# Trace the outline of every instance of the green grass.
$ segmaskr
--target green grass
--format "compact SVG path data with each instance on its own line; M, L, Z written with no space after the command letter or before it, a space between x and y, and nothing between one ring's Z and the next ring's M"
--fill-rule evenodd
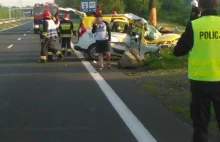
M9 18L9 13L8 8L0 8L0 19L5 19Z
M14 22L3 24L0 25L0 30L2 30L12 27L20 25L26 22L31 21L29 20L24 20L20 21Z
M7 8L0 8L0 19L5 19L9 18L9 9ZM22 10L14 10L12 9L10 13L11 13L11 18L18 18L23 16L23 14Z
M175 56L171 54L173 54L173 48L162 48L159 54L148 54L146 58L147 58L144 65L146 65L143 67L149 70L166 69L164 70L171 69L187 67L188 60L188 56L180 57L175 57Z
M186 72L182 73L184 72L173 70L167 71L161 70L157 70L159 71L155 71L149 76L144 78L144 79L141 83L142 87L150 94L164 105L169 108L172 112L179 116L186 122L191 124L192 122L190 115L190 104L191 98L190 87L189 82L186 76ZM211 116L210 123L209 127L211 131L215 133L218 129L218 125L216 123L215 115L213 106L212 104L211 111L212 115Z
M72 21L74 25L74 29L77 30L79 26L80 23L80 19L71 19L71 21Z

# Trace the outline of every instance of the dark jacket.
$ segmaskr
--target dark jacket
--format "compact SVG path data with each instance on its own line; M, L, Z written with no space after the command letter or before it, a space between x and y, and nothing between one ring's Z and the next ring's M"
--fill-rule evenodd
M103 21L106 25L107 30L108 34L108 40L111 41L111 32L108 22L104 21ZM93 22L92 33L96 33L97 29L97 27Z
M185 31L181 37L177 44L174 48L173 54L178 57L181 56L187 55L193 47L194 43L194 35L192 26L192 22L190 22L187 26ZM215 89L220 90L218 89L220 86L220 82L214 82L196 81L190 80L191 84L191 89L196 90L200 88L200 89L202 88ZM211 15L217 16L217 10L213 9L209 9L202 12L201 16L213 16Z
M190 20L191 21L196 19L200 17L200 9L197 7L193 7L191 11Z
M60 21L59 32L59 34L71 34L71 31L74 35L75 36L76 36L76 32L74 31L74 27L72 21L63 19L63 20ZM61 24L62 25L63 24L70 24L70 30L62 30Z

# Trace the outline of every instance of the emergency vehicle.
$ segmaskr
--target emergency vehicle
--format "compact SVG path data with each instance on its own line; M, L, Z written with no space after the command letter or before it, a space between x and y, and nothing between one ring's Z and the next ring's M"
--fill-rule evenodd
M58 5L51 3L46 3L44 4L35 4L33 12L34 21L33 22L33 26L34 32L35 34L39 33L40 24L42 17L43 19L43 14L44 10L48 9L51 13L53 15L57 12L58 8Z

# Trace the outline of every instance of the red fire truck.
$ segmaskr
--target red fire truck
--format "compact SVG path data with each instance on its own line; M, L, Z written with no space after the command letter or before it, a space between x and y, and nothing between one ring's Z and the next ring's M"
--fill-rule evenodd
M43 13L45 9L51 10L50 11L52 15L55 15L58 9L58 5L51 3L46 3L44 4L35 4L33 12L34 22L33 20L33 25L34 33L39 33L39 29L40 25L39 27L42 17L43 19Z

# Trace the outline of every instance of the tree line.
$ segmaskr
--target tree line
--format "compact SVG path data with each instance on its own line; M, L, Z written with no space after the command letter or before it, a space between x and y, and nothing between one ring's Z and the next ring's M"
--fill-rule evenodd
M182 24L186 24L189 20L189 17L191 8L190 4L191 0L155 0L156 2L157 11L158 15L158 20L161 21L167 21L174 22ZM101 8L104 14L105 13L111 13L114 9L119 13L133 13L140 16L145 18L146 19L148 18L149 10L148 5L150 0L98 0L98 4ZM55 2L61 6L67 7L71 7L75 8L80 9L80 0L55 0Z

